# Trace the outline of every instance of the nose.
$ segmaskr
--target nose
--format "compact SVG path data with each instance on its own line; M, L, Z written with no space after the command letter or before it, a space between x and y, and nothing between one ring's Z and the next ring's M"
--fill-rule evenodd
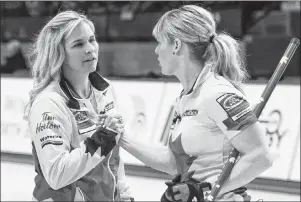
M85 49L85 52L86 54L91 53L95 50L94 46L90 43L87 43L87 45Z

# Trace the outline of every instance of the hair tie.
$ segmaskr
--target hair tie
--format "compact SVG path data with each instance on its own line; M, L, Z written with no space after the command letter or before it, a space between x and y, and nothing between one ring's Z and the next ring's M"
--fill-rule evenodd
M212 43L213 43L213 39L215 38L215 34L214 34L209 38L209 42Z

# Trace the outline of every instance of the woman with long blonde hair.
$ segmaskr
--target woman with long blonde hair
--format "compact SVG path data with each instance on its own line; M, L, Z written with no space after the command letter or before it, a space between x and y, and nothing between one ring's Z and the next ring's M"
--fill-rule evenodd
M172 182L168 183L169 187L162 195L161 201L191 201L196 197L198 201L211 200L207 196L222 170L230 152L234 147L242 154L235 164L229 177L220 190L217 201L250 201L250 197L243 187L272 165L273 161L269 152L264 130L253 111L242 90L241 85L248 75L243 62L240 43L226 33L217 33L215 20L212 13L201 7L194 5L186 5L167 12L160 18L153 30L153 34L158 42L155 52L158 58L163 74L176 76L184 88L174 102L175 112L167 146L144 143L132 137L126 132L122 135L119 144L127 151L150 167L176 176Z
M32 149L36 171L35 186L33 193L33 199L40 201L46 200L61 201L104 201L125 200L130 198L129 187L125 180L124 165L120 158L118 142L124 127L121 117L117 113L113 89L109 81L101 76L96 70L98 59L98 44L95 37L95 28L93 24L85 15L72 11L65 11L59 13L45 25L38 35L30 58L32 63L32 74L34 85L30 95L30 101L27 107L25 115L28 121L32 142Z

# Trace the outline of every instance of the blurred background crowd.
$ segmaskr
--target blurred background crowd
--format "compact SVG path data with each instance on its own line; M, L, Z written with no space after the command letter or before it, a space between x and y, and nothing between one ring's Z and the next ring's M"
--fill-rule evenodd
M206 1L202 2L190 1L92 1L1 1L1 75L30 77L27 56L30 45L35 36L49 18L53 16L59 11L70 9L82 12L89 15L91 19L95 22L97 39L100 45L98 70L106 77L120 77L128 79L137 78L141 79L150 78L154 79L163 78L154 51L157 43L152 36L152 29L156 21L166 10L190 3L201 5L214 11L219 31L225 31L243 41L247 68L253 79L261 78L266 79L271 76L291 38L296 37L300 38L300 1L291 1L287 2L281 1L226 1L222 2L216 1ZM300 78L300 47L284 73L283 78Z

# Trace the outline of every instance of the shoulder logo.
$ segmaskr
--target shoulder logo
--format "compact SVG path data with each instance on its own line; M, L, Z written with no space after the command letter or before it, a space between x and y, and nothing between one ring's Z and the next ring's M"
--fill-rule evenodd
M222 104L224 109L228 110L232 108L234 108L241 104L244 101L243 98L238 96L234 94L225 94L219 98L218 99L217 101L221 104Z
M248 112L252 111L252 109L248 102L241 96L231 93L228 93L224 94L215 100L220 104L220 105L226 112L230 118L234 121L235 121L247 114Z

